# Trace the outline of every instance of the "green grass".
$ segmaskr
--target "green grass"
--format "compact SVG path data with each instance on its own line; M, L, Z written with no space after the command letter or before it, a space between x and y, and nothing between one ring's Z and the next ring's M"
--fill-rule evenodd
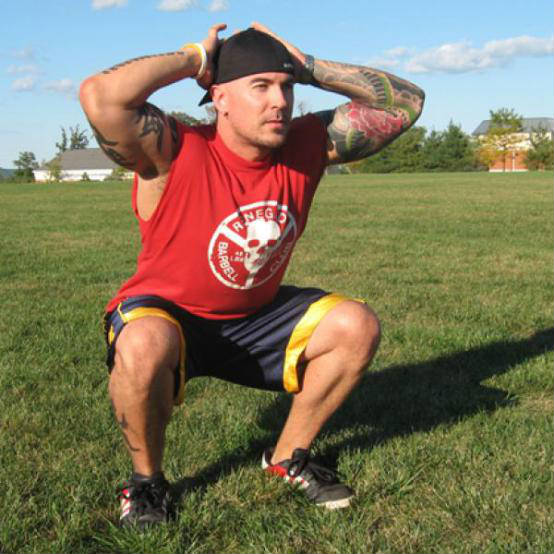
M214 380L195 380L187 386L185 404L176 411L169 428L165 470L180 493L177 521L141 536L116 528L115 487L129 474L129 463L109 407L100 320L105 302L133 271L140 238L131 211L128 183L0 185L0 296L3 302L0 323L0 552L98 553L103 552L354 553L545 553L554 551L553 528L553 270L552 172L521 174L440 174L335 176L323 180L307 227L285 280L301 285L322 287L366 299L380 316L384 334L378 355L359 388L328 424L314 446L318 456L337 467L358 492L354 508L336 513L320 511L282 484L266 478L259 468L261 449L275 441L291 400L287 396L250 390Z

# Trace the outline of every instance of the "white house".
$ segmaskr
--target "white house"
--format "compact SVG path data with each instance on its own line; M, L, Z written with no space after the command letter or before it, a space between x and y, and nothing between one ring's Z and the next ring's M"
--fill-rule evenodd
M62 153L60 158L61 174L60 179L63 181L81 181L85 172L90 180L103 180L110 177L113 170L119 167L116 163L111 160L100 148L85 148L87 149L68 150ZM50 177L50 171L45 166L33 171L36 181L48 181Z

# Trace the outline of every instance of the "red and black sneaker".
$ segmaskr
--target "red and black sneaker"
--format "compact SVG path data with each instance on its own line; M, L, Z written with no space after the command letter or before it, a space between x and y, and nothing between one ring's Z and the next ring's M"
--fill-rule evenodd
M294 450L291 459L284 460L275 464L270 464L274 448L269 448L264 451L262 459L262 468L266 471L282 478L286 481L304 490L308 498L313 501L316 505L331 509L345 508L349 506L354 496L353 490L340 482L336 472L321 466L310 460L308 450L299 448Z
M134 474L129 481L124 483L119 492L118 496L121 510L120 525L125 527L135 526L140 529L160 523L164 523L169 520L170 504L170 487L163 474L159 472L150 477L144 477Z

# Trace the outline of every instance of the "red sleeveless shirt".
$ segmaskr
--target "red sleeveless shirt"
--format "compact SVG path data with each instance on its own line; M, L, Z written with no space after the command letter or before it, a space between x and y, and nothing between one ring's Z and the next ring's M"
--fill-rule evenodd
M125 298L138 295L154 295L162 297L201 317L219 319L242 317L252 313L271 301L277 293L295 244L305 227L312 199L325 167L327 134L323 121L313 114L293 120L285 144L264 161L252 162L239 157L227 148L212 126L191 127L180 125L181 150L172 164L164 191L156 209L148 220L140 219L137 208L137 177L134 183L132 197L133 208L140 225L142 248L138 257L136 273L125 283L107 306L108 312Z

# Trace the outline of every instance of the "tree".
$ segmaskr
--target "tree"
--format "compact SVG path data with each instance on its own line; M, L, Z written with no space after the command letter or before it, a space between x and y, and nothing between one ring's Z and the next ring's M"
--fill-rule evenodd
M301 99L296 106L297 111L299 115L299 116L303 116L310 112L309 103Z
M57 154L55 155L59 156L64 152L67 150L68 146L67 134L64 128L65 127L61 127L62 136L60 142L56 142Z
M70 132L70 136L69 149L72 150L85 149L89 143L89 139L87 135L87 130L84 129L82 130L79 129L78 123L75 128L69 126Z
M168 112L168 116L172 117L185 124L191 126L207 124L211 124L214 123L217 117L217 113L215 107L210 104L205 107L206 116L199 119L184 112L174 111Z
M552 133L543 127L538 127L536 131L530 135L531 148L528 151L526 155L525 163L528 169L535 170L554 169L554 144L552 140Z
M168 113L168 115L189 126L200 125L204 123L204 121L196 118L184 112L172 111Z
M502 159L503 171L506 171L506 159L508 152L513 151L515 145L522 140L518 135L522 129L522 117L512 109L502 108L496 111L490 110L490 124L486 134L482 140L479 155L482 161L489 165L493 165L498 159Z
M119 166L119 167L113 169L111 174L110 175L109 179L111 180L115 180L122 181L128 178L129 174L129 170L123 167Z
M361 173L415 172L423 170L423 148L426 131L425 127L414 126L376 154L362 160L349 165L352 172Z
M423 149L423 164L425 169L443 171L468 171L477 169L477 161L475 153L475 146L469 136L462 131L461 126L457 125L450 121L447 129L440 132L432 131L429 136L425 138Z
M37 161L33 152L28 151L20 152L18 159L13 161L16 168L15 175L17 177L26 180L34 180L33 169L38 169L39 166Z
M60 142L55 143L58 150L56 156L59 157L64 151L70 150L85 149L89 143L89 139L87 135L87 130L81 130L78 124L74 127L69 126L69 140L68 138L68 134L64 127L61 127L61 132L62 134Z
M60 181L61 177L62 170L60 161L58 157L56 157L51 160L45 164L45 167L48 171L48 181Z

